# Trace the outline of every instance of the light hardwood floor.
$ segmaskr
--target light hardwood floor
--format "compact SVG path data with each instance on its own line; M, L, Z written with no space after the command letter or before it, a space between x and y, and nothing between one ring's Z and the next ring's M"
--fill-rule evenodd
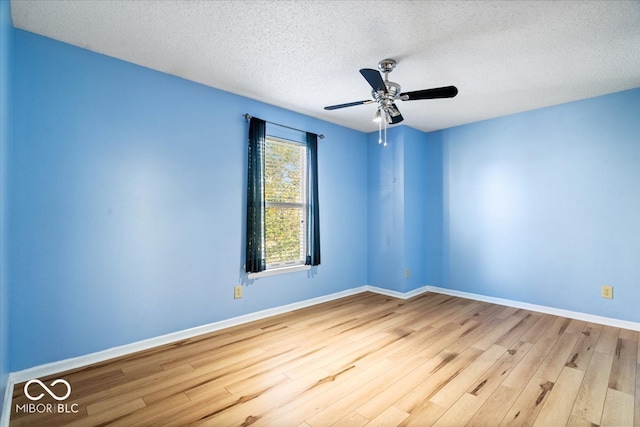
M492 426L513 425L640 426L640 356L638 332L429 292L406 301L371 293L363 293L149 350L39 380L48 385L57 377L68 381L73 390L61 409L47 393L37 404L51 404L53 413L27 414L24 406L16 413L17 405L29 405L21 383L15 386L10 426L35 425L93 426L102 425L129 426L143 425L278 426ZM29 386L31 396L44 392L37 383ZM58 395L65 394L64 384L50 387Z

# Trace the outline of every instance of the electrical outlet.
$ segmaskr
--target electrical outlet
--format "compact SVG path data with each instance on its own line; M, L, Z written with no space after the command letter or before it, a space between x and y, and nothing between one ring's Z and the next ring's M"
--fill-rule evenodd
M236 285L234 288L234 297L235 299L239 299L242 298L243 290L242 286L240 285Z
M407 280L410 276L410 271L407 267L405 270L405 278L407 278Z
M613 299L613 286L607 285L603 285L601 288L601 294L602 298Z

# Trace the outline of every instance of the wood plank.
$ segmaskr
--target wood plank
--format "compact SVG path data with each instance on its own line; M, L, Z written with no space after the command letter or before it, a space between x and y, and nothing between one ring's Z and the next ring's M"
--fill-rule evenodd
M524 333L528 331L538 322L541 317L541 315L534 313L524 311L524 316L519 316L523 313L519 312L510 317L512 317L520 319L520 321L498 340L494 343L506 347L510 347L520 340Z
M356 409L358 413L369 419L373 419L379 415L388 407L393 405L403 396L408 393L420 384L435 371L442 366L443 360L451 354L447 352L437 357L431 359L423 358L424 362L412 371L406 373L396 381L390 384L382 391L378 393L370 395L368 400L366 401Z
M454 379L449 382L434 395L430 400L439 405L445 407L450 407L465 394L465 391L497 361L502 356L507 353L507 349L501 346L493 345L484 352L477 358L463 369ZM482 398L479 402L483 403Z
M305 420L316 413L311 404L311 410L307 410L310 406L309 402L326 394L331 392L335 387L339 387L343 382L358 381L358 376L363 370L355 366L353 366L332 374L327 372L324 376L313 383L300 392L292 395L278 403L272 408L267 408L259 414L259 418L254 425L259 426L277 425L286 419L288 425L295 424Z
M613 389L629 394L633 394L635 389L637 347L638 345L636 341L632 341L620 338L619 337L614 355L613 364L608 386Z
M351 412L345 416L332 425L332 427L359 427L364 426L369 423L369 420L361 415L355 412ZM302 423L306 426L311 427L307 422Z
M153 387L154 383L140 390L146 402L151 403L161 400L174 394L185 392L191 399L196 395L201 386L206 389L224 387L232 379L249 377L259 372L263 369L265 363L274 363L283 362L296 356L291 354L291 349L283 349L282 353L265 360L263 355L259 355L240 360L233 364L227 365L217 369L215 364L210 366L195 370L186 375L178 376L164 380L163 387Z
M633 425L640 427L640 363L636 364L636 382L635 399L634 408ZM638 348L638 354L640 354L640 342ZM638 362L640 362L640 355L638 357Z
M631 330L625 329L620 329L620 333L619 338L624 339L631 341L638 342L638 337L639 333L640 332Z
M411 372L424 363L424 359L416 356L408 359L403 363L393 366L393 362L388 361L393 367L377 375L366 383L366 387L358 387L354 389L345 396L311 418L306 421L313 426L330 425L340 419L346 414L355 410L368 400L372 396L378 395L391 383L405 372ZM376 419L384 412L382 412L372 420ZM393 406L388 406L385 410Z
M553 383L556 381L565 364L578 340L579 336L578 334L565 332L565 333L561 335L536 372L535 376L545 379Z
M428 342L434 342L445 333L444 328L435 329L435 328L428 327L418 330L410 328L404 330L411 332L405 335L399 344L389 348L387 353L386 358L394 362L399 363L403 361L408 357L412 356L426 346Z
M531 348L532 344L524 341L520 341L510 348L473 384L469 388L466 392L486 400L500 385L504 380L519 363Z
M484 334L481 338L474 342L473 346L482 350L486 350L503 337L510 332L519 324L523 323L523 320L516 317L510 317L506 319L494 319L497 321L488 333Z
M357 341L353 341L349 339L331 340L325 339L326 346L321 347L317 351L302 358L297 363L290 365L284 374L294 379L334 362L339 361L349 353L359 351L366 346L372 343L388 336L387 332L379 331L364 338Z
M552 349L558 337L549 338L543 337L539 339L504 380L503 385L518 390L522 390L528 383Z
M584 377L585 372L574 368L565 367L560 374L546 402L534 422L534 427L546 427L554 425L564 425L568 422L575 400Z
M598 342L599 336L602 329L602 325L588 324L586 328L581 332L578 341L572 350L570 355L565 364L568 367L585 371Z
M634 396L620 391L609 388L607 392L600 426L605 427L631 426L634 422L633 414L634 408Z
M610 326L603 326L595 351L601 353L613 355L615 351L619 334L620 334L621 329Z
M446 408L440 406L430 401L428 401L411 413L411 415L398 425L401 427L420 427L429 426L433 424L446 412Z
M435 327L439 327L443 326L448 323L464 324L463 320L473 316L473 314L477 312L479 307L481 307L481 303L477 302L474 302L470 304L465 306L465 305L458 304L455 309L456 310L451 310L445 315L434 321L430 323L430 326Z
M416 329L421 329L428 326L435 328L439 328L442 324L435 324L441 319L446 316L455 314L455 311L465 307L464 305L460 304L458 300L452 297L451 299L444 301L439 305L426 312L424 317L414 322L410 327Z
M557 317L547 314L543 314L536 323L521 336L519 340L535 344L539 340L552 325L555 321Z
M67 426L74 427L94 426L106 423L113 419L117 419L123 416L133 413L137 410L147 407L142 398L138 398L124 403L107 411L99 412L95 414L89 415L85 418L66 424Z
M270 389L255 398L250 405L240 405L236 408L231 408L225 416L229 418L229 425L250 419L257 420L266 417L273 410L296 400L299 395L322 384L326 384L331 381L335 377L320 369L291 381L281 386Z
M481 407L484 402L483 400L475 396L465 393L452 405L448 409L433 425L433 427L439 427L462 426L466 424L476 411Z
M499 426L523 425L522 426L532 425L542 408L554 386L554 383L543 378L534 377L526 386L514 404L505 416Z
M407 413L393 406L392 405L366 425L369 427L382 427L395 426L401 424L410 414Z
M323 425L328 425L329 421L336 422L350 411L344 411L345 406L341 405L341 402L357 391L367 390L361 386L372 382L379 378L393 367L393 363L387 360L382 360L376 364L365 369L361 368L361 372L353 376L351 380L333 384L324 392L312 398L303 404L297 406L291 410L287 410L287 417L294 415L304 420L312 426ZM348 404L353 403L349 401Z
M515 402L519 395L520 391L500 384L495 390L486 400L482 407L470 418L466 425L468 427L476 427L497 426L504 418L507 412Z
M203 413L205 414L218 409L234 401L232 395L223 388L211 389L206 395L202 395L198 398L190 399L189 402L172 406L156 413L150 414L145 419L137 419L127 426L135 427L159 425L167 426L185 417ZM158 405L162 406L162 402L169 401L172 397L167 398L148 406ZM130 416L123 418L123 421L130 417L136 416L132 413Z
M586 326L587 328L588 323L584 321L575 319L572 319L568 327L567 328L566 332L571 333L575 333L575 334L579 333L585 329Z
M571 333L572 331L568 330L570 326L576 324L572 319L561 317L555 317L554 321L550 328L546 330L543 336L550 338L558 338L566 332Z
M403 336L387 335L363 347L346 354L330 363L323 364L322 368L330 372L339 371L348 366L355 365L365 369L370 366L377 363L383 358L385 353L390 349L396 349L395 345L401 343Z
M571 414L597 425L600 424L610 374L613 363L613 356L604 353L594 352L588 367L582 384L579 391Z
M411 413L417 408L423 404L456 377L463 368L479 357L482 352L480 350L470 347L461 354L451 353L444 353L439 364L432 370L430 376L426 377L423 381L397 401L394 405L406 412Z
M576 416L572 415L567 423L567 427L599 427L599 425L595 424L583 419Z
M168 419L167 412L176 407L184 405L188 405L192 401L183 393L179 393L159 402L151 405L148 405L144 408L131 413L114 421L110 421L109 426L112 427L129 427L149 422L152 417L163 418Z
M238 393L233 395L234 400L214 412L202 414L196 425L224 426L253 424L264 416L270 410L291 401L293 397L313 386L328 376L322 369L305 376L294 380L290 380L275 386L265 384L265 388L254 393ZM188 419L179 420L183 423Z

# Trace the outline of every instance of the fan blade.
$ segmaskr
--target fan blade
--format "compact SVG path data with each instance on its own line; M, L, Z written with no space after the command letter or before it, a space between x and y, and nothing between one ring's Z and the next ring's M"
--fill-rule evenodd
M364 100L362 101L352 102L348 103L329 106L324 107L325 110L333 110L343 108L372 103L375 101L371 100Z
M401 122L404 120L403 117L399 111L395 103L391 105L398 113L396 116L390 115L391 119L391 124L396 124Z
M391 117L391 124L396 124L402 122L404 120L402 115L401 114L395 117Z
M435 88L415 91L402 93L400 95L400 99L405 100L419 100L441 98L451 98L456 96L458 92L457 88L454 86L447 86L445 87Z
M371 69L361 69L360 72L361 74L367 81L370 84L374 91L382 91L387 92L386 86L383 79L381 75L377 70Z

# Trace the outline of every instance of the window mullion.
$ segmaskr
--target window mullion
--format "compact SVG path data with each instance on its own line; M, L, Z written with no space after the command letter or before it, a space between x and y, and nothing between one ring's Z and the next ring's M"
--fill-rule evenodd
M299 208L304 209L306 205L307 204L301 203L277 202L274 202L266 201L265 204L266 207L283 208Z

